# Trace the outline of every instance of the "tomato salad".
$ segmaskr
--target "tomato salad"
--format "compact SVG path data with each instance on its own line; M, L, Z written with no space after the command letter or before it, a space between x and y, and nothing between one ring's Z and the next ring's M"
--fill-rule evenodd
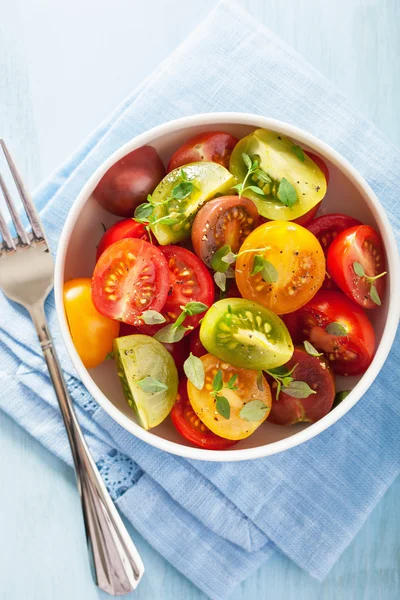
M100 238L92 278L67 281L64 293L66 312L74 344L86 368L94 368L108 358L114 360L127 401L141 426L149 430L168 418L186 441L203 448L222 450L251 435L266 420L279 426L320 420L346 396L347 390L336 392L336 376L362 375L368 367L375 353L375 335L367 313L381 305L385 291L385 258L380 235L371 227L345 214L316 215L327 192L330 174L323 160L276 132L258 129L239 140L224 131L204 132L187 141L171 156L166 170L154 147L141 147L114 164L98 183L93 195L103 208L122 218Z

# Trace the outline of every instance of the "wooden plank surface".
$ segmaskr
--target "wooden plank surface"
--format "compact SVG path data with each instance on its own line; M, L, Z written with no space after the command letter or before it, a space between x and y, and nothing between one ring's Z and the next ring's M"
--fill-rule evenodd
M112 0L68 0L0 0L0 133L10 144L28 184L32 188L51 172L101 120L172 50L178 45L215 4L216 0L204 0L200 3L184 0ZM0 600L93 600L106 597L93 586L87 561L79 504L72 472L43 449L8 418L0 413L0 443L2 495L0 501ZM341 89L358 108L384 130L395 143L400 144L400 125L398 116L400 36L400 2L393 0L241 0L241 4L288 42ZM394 600L400 596L400 547L399 518L400 484L398 480L382 500L356 538L323 583L316 582L282 556L277 556L240 586L232 597L236 600ZM177 572L136 533L131 531L147 567L147 574L134 596L138 600L201 600L203 595Z

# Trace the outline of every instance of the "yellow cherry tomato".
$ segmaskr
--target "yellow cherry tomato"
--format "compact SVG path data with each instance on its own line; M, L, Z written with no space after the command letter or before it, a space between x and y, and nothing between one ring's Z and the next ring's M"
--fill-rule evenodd
M325 275L325 260L323 250L318 240L310 231L295 223L284 221L271 221L260 226L249 235L241 247L235 270L236 281L240 292L244 298L258 302L279 315L293 312L307 303L316 293L322 285Z
M64 304L71 335L76 349L82 361L86 368L93 368L102 363L113 347L113 340L118 337L120 324L105 317L97 311L93 304L91 296L91 278L77 278L64 283Z

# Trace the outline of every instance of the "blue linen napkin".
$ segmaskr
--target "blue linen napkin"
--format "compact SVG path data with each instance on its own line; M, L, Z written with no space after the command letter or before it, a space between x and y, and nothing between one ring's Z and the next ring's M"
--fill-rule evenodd
M383 370L363 399L335 425L311 441L279 455L246 463L208 463L183 459L156 450L127 433L97 406L77 379L60 337L55 316L53 296L49 298L46 308L57 349L85 436L106 484L118 507L139 531L170 562L212 598L221 599L274 552L281 551L316 578L323 578L400 471L400 411L398 402L400 342L398 337ZM142 131L169 119L205 111L246 111L282 119L311 131L339 151L364 175L384 205L398 237L400 232L400 211L398 191L400 180L400 152L369 122L352 109L336 89L282 41L229 0L219 4L193 34L86 140L76 153L37 190L35 196L52 249L56 249L60 231L73 200L96 167L116 149ZM71 456L54 395L32 326L23 310L9 303L0 294L0 377L0 407L64 461L71 463Z

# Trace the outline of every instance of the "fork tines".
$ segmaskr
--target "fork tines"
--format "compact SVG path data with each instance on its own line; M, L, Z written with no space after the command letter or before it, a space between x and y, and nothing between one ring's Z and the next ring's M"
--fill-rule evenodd
M14 240L9 231L5 220L0 211L0 231L3 241L3 249L7 251L11 250L15 250L17 245L28 246L32 245L30 237L24 228L15 206L10 193L0 173L0 188L2 192L16 231L18 238ZM0 144L20 197L31 226L33 239L38 241L44 239L44 234L41 227L38 214L29 194L24 185L13 160L3 139L0 138Z

